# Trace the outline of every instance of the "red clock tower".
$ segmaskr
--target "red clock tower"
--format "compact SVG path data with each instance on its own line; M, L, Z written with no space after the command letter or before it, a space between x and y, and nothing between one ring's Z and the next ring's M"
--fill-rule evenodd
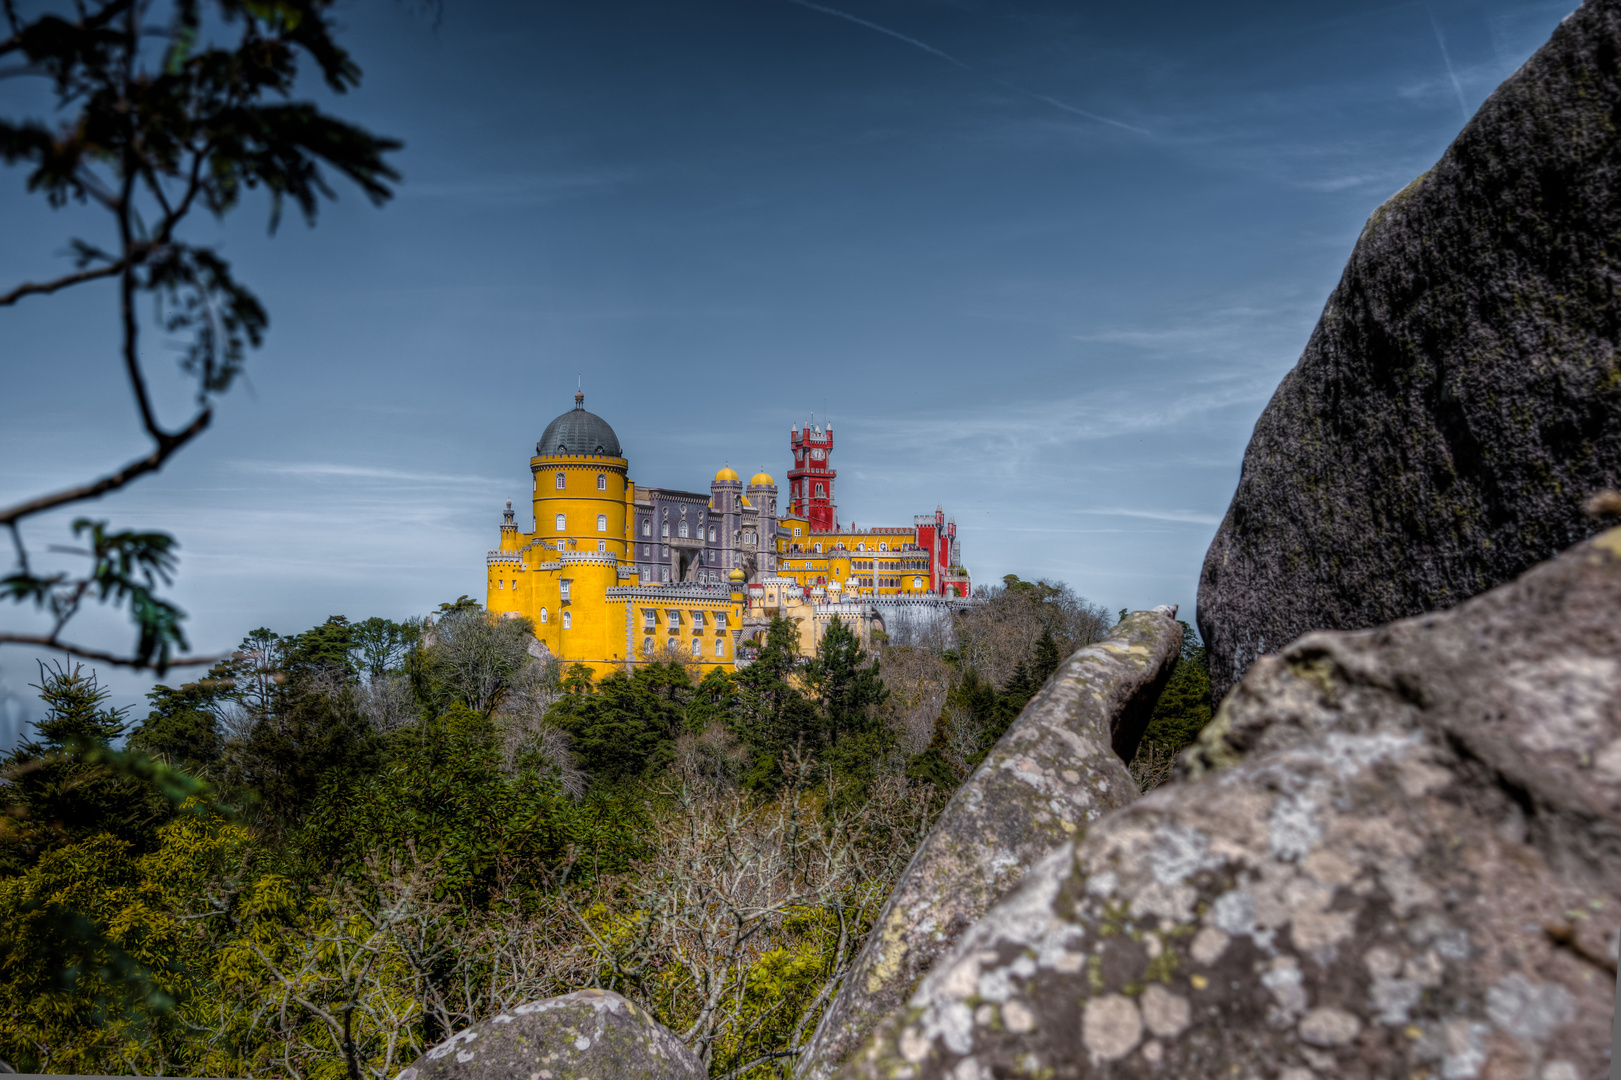
M833 531L836 527L836 509L833 490L836 472L828 463L833 444L833 435L830 422L824 430L806 422L799 431L791 430L791 446L794 457L793 467L788 473L790 485L789 503L792 513L807 520L812 531Z

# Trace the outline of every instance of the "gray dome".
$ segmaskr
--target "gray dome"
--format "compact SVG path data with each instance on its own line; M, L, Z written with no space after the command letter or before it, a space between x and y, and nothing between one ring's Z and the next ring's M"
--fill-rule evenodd
M576 393L576 408L555 418L546 428L536 447L537 456L558 454L622 456L621 446L615 432L604 419L583 409L583 393Z

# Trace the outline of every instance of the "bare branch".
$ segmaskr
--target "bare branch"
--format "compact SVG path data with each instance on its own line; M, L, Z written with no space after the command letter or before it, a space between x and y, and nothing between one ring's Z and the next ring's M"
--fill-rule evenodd
M130 657L124 657L67 643L46 635L28 635L0 632L0 644L24 644L63 652L81 659L140 670L157 668L159 664ZM169 668L180 667L209 666L230 658L231 654L171 659L165 666Z
M117 472L85 485L67 489L19 504L0 512L0 525L12 526L21 519L70 503L94 499L125 486L143 474L159 470L170 456L203 431L211 420L212 408L204 408L187 427L174 434L160 433L159 446L148 456L133 461Z
M0 307L9 306L28 296L35 295L47 295L68 287L117 275L125 270L125 262L121 260L107 266L68 275L52 281L33 283L25 283L4 294L0 294Z

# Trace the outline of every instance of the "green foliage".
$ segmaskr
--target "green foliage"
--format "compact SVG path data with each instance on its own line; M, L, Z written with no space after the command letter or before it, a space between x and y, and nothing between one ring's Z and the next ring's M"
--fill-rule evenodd
M617 785L667 765L673 757L674 741L687 729L687 709L693 690L687 673L679 663L640 664L631 676L618 671L593 684L572 670L564 682L565 695L553 706L549 718L573 737L575 752L592 776Z
M420 632L418 625L411 622L397 622L377 617L372 617L352 626L350 661L371 677L400 669L406 655L417 643Z
M139 751L198 776L213 776L218 770L223 750L218 711L230 691L215 679L199 683L187 684L177 689L159 685L146 695L151 707L147 716L132 732L127 743L129 749Z
M1143 737L1144 743L1152 743L1163 752L1174 754L1192 743L1212 716L1211 686L1206 651L1195 630L1186 623L1179 620L1183 633L1181 652L1172 674L1155 708Z
M0 768L10 782L7 801L12 804L0 833L0 874L17 874L45 852L104 832L138 848L149 845L157 826L168 815L167 803L138 779L106 766L112 741L122 736L127 725L122 711L105 708L108 692L81 666L41 665L38 689L47 714L35 726L37 738L26 739L0 760Z

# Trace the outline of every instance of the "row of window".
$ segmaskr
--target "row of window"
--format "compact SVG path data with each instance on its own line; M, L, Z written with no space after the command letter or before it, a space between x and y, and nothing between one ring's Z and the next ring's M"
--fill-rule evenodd
M555 531L560 533L567 532L567 523L566 514L559 513L555 515ZM598 514L597 519L597 532L608 532L608 523L606 514Z
M829 552L850 551L843 543L830 545ZM823 553L823 545L820 541L810 545L814 553ZM888 546L884 543L879 543L874 550L878 552L885 552L889 550ZM860 552L866 550L864 543L858 543L853 550ZM800 551L799 545L789 545L789 551ZM918 563L914 568L927 569L927 563ZM800 536L800 531L797 527L793 531L795 536ZM897 543L895 550L900 552L901 546Z
M696 631L706 626L706 613L710 623L718 630L723 630L728 627L728 614L723 611L707 613L701 610L686 612L688 619ZM683 623L683 609L664 609L666 613L666 622L673 629ZM657 624L657 609L643 609L644 631L654 629Z
M718 658L724 657L726 653L726 643L725 638L716 638L714 642L713 655ZM690 652L695 659L703 656L702 640L696 638L691 641ZM655 652L656 646L653 637L645 637L642 645L644 654L651 654ZM671 647L680 648L675 639L671 639Z
M558 490L566 490L566 473L560 471L555 474L555 488ZM598 473L596 477L596 490L603 491L607 490L606 477L605 473Z

